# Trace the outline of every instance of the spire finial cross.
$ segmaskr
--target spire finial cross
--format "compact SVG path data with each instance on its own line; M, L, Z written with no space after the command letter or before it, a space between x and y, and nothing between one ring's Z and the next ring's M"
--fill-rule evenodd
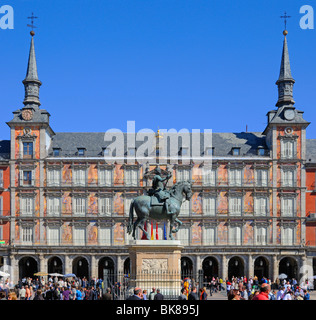
M31 19L31 24L28 24L26 25L32 29L32 32L35 27L36 29L36 26L34 26L34 19L35 19L39 18L33 15L35 14L32 12L32 16L31 17L27 17L27 19Z
M285 16L280 16L280 18L284 19L285 29L284 30L288 29L287 28L287 19L292 17L290 16L288 16L285 10L284 15Z

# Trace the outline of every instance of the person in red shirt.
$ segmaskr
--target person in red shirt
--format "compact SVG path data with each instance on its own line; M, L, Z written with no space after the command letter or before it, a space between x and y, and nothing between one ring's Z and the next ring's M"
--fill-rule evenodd
M264 282L261 286L260 291L260 293L255 296L254 296L252 300L269 300L269 293L271 289L269 284L265 283Z

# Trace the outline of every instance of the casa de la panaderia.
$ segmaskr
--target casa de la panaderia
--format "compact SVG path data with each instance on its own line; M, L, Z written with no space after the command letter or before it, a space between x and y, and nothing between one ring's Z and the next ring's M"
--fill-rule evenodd
M24 80L25 98L19 110L13 110L13 117L0 125L7 125L10 132L10 140L0 140L0 267L10 266L11 279L15 282L24 277L32 277L36 272L69 274L74 272L78 277L103 278L103 271L128 273L131 267L127 247L131 238L127 231L130 204L133 198L146 192L151 185L151 176L158 165L164 174L170 172L172 176L167 184L167 188L182 180L191 180L193 193L190 201L183 202L179 218L183 224L175 236L183 246L181 257L181 272L203 273L206 277L218 276L223 278L235 276L267 277L273 280L281 273L300 279L301 269L306 264L315 271L316 226L315 195L316 140L305 138L310 122L304 119L303 111L296 108L293 96L294 80L292 76L287 41L288 36L285 30L283 37L283 46L279 76L276 82L278 93L277 101L271 101L271 109L261 116L267 118L267 123L261 132L212 133L212 147L202 151L211 156L211 165L205 166L203 161L196 161L192 154L192 144L178 143L178 161L160 157L162 151L157 147L144 163L135 161L135 154L142 144L139 140L132 149L128 146L127 134L123 134L124 140L124 157L118 161L104 138L104 132L55 132L50 125L51 114L41 106L39 92L42 84L38 75L34 38L32 33L26 76ZM168 238L168 229L164 222L148 221L147 228L154 240ZM158 131L154 138L156 146L171 144L167 132L163 133ZM204 136L202 132L199 136L200 146L204 144ZM137 238L142 239L142 231L137 230ZM41 57L41 63L45 63L45 57Z

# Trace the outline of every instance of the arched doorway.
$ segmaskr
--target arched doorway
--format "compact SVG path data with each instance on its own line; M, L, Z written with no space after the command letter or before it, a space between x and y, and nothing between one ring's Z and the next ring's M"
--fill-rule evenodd
M287 275L287 279L289 279L296 278L294 279L299 280L298 277L298 268L297 263L295 259L290 257L286 257L282 259L281 260L279 264L279 275L283 273L283 274Z
M187 277L188 277L192 278L193 274L193 263L191 259L187 257L182 257L181 260L181 278L183 279Z
M104 279L104 275L105 273L114 275L114 262L111 258L107 257L104 257L100 259L98 265L98 277L102 279Z
M259 282L261 283L263 277L265 278L269 278L269 264L266 258L261 256L257 258L256 259L254 263L254 276L256 276L257 277Z
M34 277L34 274L38 272L38 264L36 260L32 257L25 257L19 260L19 278L21 279L25 277Z
M83 257L77 257L73 262L73 273L79 278L85 278L89 279L89 265L87 259Z
M245 275L244 268L244 264L243 260L239 257L235 256L236 257L232 257L229 261L228 268L228 278L231 279L233 278L231 277L242 277Z
M202 264L203 276L204 282L209 283L212 279L214 277L218 277L218 261L213 257L208 257L204 259Z
M129 275L131 271L130 268L130 258L128 258L124 261L124 265L123 269L124 267L123 273L124 271L124 275Z
M49 274L56 273L63 274L63 265L62 261L59 257L53 256L55 257L51 257L48 261L48 272Z

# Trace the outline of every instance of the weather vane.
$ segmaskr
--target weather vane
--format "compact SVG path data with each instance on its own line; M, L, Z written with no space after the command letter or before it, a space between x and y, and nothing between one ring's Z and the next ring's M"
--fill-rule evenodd
M33 29L38 27L34 26L34 19L35 19L39 18L33 15L35 14L32 12L32 16L31 17L27 17L27 19L31 19L31 24L28 24L26 25L32 29L31 34L33 36L35 34Z
M285 10L284 15L285 16L280 16L280 18L284 19L285 29L283 30L287 30L287 19L292 17L290 16L288 16Z

